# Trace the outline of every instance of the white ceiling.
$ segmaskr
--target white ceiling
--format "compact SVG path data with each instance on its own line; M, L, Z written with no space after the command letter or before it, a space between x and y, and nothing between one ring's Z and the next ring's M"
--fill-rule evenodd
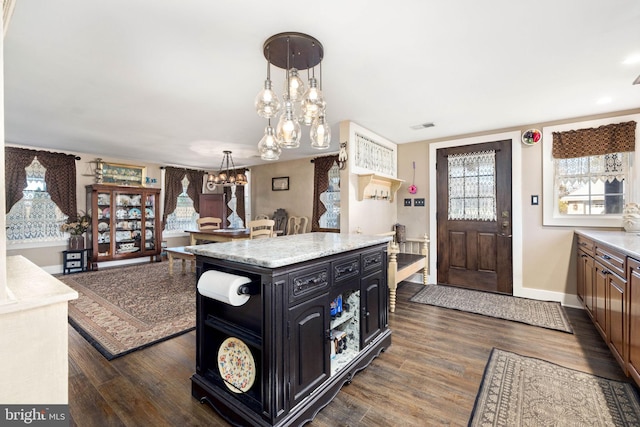
M195 168L218 169L223 149L232 150L237 167L262 163L256 148L267 122L255 114L252 101L264 82L266 65L261 46L270 35L291 30L315 36L324 45L323 85L333 136L330 152L338 151L338 122L348 119L399 144L640 107L640 85L631 85L640 72L640 62L622 63L632 55L640 56L640 0L464 0L450 1L420 0L334 0L315 2L191 0L18 0L4 42L5 132L8 143ZM283 160L324 154L308 147L307 134L300 149L283 152ZM282 90L283 71L272 67L272 78L278 91ZM410 126L434 121L434 128L413 131ZM607 96L610 103L598 103Z

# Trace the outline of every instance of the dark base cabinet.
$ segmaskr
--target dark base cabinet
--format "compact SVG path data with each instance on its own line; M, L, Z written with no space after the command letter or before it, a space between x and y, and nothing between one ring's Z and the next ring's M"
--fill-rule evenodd
M237 426L298 426L310 421L333 399L343 385L350 382L356 373L364 369L391 344L391 332L388 327L388 295L386 277L386 245L377 245L273 269L205 257L197 255L198 279L207 271L214 270L246 277L252 282L247 286L251 295L247 302L239 306L234 306L197 294L197 328L196 371L192 378L192 395L201 402L208 403L228 422ZM250 373L254 383L237 382L237 378L229 379L223 366L226 361L224 351L230 341L241 341L242 361L249 368L241 372Z

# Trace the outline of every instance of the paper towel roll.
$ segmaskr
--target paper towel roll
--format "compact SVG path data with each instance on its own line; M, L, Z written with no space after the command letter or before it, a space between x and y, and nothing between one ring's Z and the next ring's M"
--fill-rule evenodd
M252 282L248 277L240 276L214 270L210 270L203 273L198 281L197 288L200 294L206 297L220 301L233 306L240 306L247 302L250 296L245 294L239 294L238 288L243 285Z

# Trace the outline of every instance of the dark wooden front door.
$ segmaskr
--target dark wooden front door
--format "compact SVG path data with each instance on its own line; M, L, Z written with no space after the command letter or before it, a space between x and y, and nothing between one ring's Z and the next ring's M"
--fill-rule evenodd
M473 289L509 294L513 293L512 239L511 140L505 140L437 150L436 166L437 170L437 282ZM495 153L494 165L491 153Z

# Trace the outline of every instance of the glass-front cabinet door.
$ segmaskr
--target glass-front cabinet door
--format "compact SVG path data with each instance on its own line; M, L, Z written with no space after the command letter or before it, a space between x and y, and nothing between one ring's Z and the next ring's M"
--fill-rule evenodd
M94 238L97 242L97 255L98 259L112 256L111 241L111 234L112 230L111 221L111 208L112 202L111 197L112 193L99 191L97 194L97 208L94 217L97 221L97 232Z
M143 231L142 220L142 194L136 194L128 192L115 192L115 211L113 220L115 224L115 243L114 250L116 255L123 255L138 252L144 249L142 235Z
M144 237L144 251L151 251L155 250L158 244L156 241L156 214L157 210L156 203L156 195L152 194L145 194L145 205L143 225Z

